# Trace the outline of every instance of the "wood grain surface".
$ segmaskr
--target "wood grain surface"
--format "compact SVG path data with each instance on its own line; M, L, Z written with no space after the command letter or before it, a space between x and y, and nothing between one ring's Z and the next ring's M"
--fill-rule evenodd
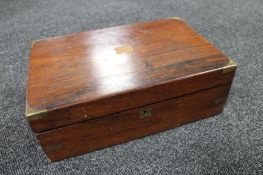
M37 134L38 139L48 157L51 161L55 161L89 152L114 145L120 143L139 138L158 132L162 131L207 117L222 112L231 84L228 84L194 93L188 95L163 101L152 105L145 106L143 107L125 111L104 117L86 121L73 125L51 130ZM151 109L151 115L141 119L140 111L144 109Z
M47 110L44 118L37 117L29 122L34 132L41 132L56 128L73 124L87 120L150 104L191 93L201 90L232 82L234 76L234 72L222 73L222 69L228 62L228 58L220 51L195 31L182 20L174 19L164 19L154 21L91 31L40 40L34 43L31 49L30 58L28 86L27 91L27 103L29 107L35 111Z

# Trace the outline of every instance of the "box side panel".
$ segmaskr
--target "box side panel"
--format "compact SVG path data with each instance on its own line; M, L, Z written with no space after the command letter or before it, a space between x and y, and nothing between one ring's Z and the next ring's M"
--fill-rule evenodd
M120 111L120 109L125 110L131 109L165 100L184 95L202 90L211 88L232 82L235 72L235 71L224 73L222 69L218 69L200 74L196 74L192 76L183 78L176 81L171 80L166 82L166 83L146 88L136 89L132 92L128 92L114 96L110 96L106 98L99 99L95 101L76 105L72 106L59 110L52 111L48 111L42 118L38 118L29 120L30 125L34 132L41 132L60 127L69 125L91 119L98 118L102 116L113 114Z
M225 103L228 95L231 84L227 84L221 86L201 91L184 96L175 98L139 108L125 111L112 115L79 123L74 125L52 130L37 134L38 139L48 157L51 161L55 161L104 148L117 144L144 137L151 134L162 131L214 115L222 112Z

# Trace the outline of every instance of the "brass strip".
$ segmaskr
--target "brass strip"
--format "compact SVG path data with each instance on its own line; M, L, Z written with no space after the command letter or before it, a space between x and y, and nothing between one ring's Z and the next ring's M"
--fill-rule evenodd
M56 151L63 148L63 145L61 144L54 144L56 145L46 146L48 147L43 147L46 153L47 152L51 152Z
M47 109L39 110L35 109L31 107L30 107L28 103L26 103L26 114L25 114L28 121L28 122L32 122L30 121L38 119L45 117L47 114Z
M236 70L237 64L235 61L230 58L229 57L229 61L227 65L223 67L223 73L225 73L232 72Z

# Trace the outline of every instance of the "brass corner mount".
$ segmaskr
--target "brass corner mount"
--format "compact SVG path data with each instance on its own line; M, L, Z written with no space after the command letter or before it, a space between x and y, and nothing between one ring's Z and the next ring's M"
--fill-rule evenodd
M228 64L223 67L223 73L226 73L235 71L237 67L237 63L233 60L234 59L228 58L229 60Z
M175 19L183 21L180 17L176 16L174 17L170 17L167 19Z
M40 110L32 108L27 102L26 105L26 109L25 113L26 119L29 121L27 122L32 122L30 121L38 119L42 118L47 115L47 109Z

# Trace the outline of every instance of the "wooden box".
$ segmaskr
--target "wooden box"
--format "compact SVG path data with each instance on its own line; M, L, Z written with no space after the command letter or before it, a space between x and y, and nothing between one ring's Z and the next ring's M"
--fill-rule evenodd
M26 117L39 142L50 161L56 161L100 149L131 140L144 137L148 135L221 113L229 92L236 68L236 63L230 59L183 21L177 18L168 18L154 21L108 28L39 40L32 43L30 58L26 104Z

